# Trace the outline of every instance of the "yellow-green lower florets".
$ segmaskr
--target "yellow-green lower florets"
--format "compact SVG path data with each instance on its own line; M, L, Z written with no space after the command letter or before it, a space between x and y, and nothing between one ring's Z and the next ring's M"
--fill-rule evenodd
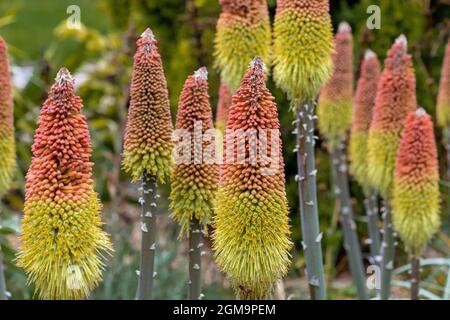
M97 194L93 191L87 198L76 201L65 201L55 202L51 200L28 201L25 205L22 226L22 249L18 256L18 266L24 268L29 276L28 281L35 284L40 299L85 299L93 289L97 287L102 278L102 271L104 267L102 253L109 251L111 247L109 239L101 229L103 224L100 217L101 207Z
M331 21L328 11L328 1L309 1L309 5L303 0L295 0L291 6L287 1L280 1L277 10L274 26L274 68L273 73L275 82L282 90L286 92L291 100L314 100L320 88L331 76L333 68L330 56L333 51L333 38ZM295 8L295 2L302 2L299 8Z
M12 133L11 135L1 136L0 134L0 200L2 196L3 196L10 186L12 181L14 171L16 167L15 154L15 145L14 136Z

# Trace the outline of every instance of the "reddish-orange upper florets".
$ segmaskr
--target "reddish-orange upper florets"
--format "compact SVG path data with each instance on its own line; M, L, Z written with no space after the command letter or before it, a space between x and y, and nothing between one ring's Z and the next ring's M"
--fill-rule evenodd
M364 132L368 133L371 124L378 84L381 72L381 68L380 63L375 53L369 50L366 53L361 66L361 72L355 95L354 104L354 109L352 125L352 132Z
M373 117L373 121L372 128L376 130L389 131L393 130L400 135L403 129L404 121L408 113L415 110L417 104L415 91L416 84L411 55L407 54L407 46L405 37L400 37L388 52L388 56L385 62L385 69L381 77L379 85Z
M411 186L418 187L417 183L431 175L435 177L438 171L437 152L434 135L433 125L430 116L426 114L423 109L419 109L415 112L411 112L408 116L405 123L405 128L400 146L398 152L396 166L396 177L409 180Z
M47 98L42 107L39 120L39 126L36 131L32 151L34 156L26 178L26 200L41 200L45 199L60 200L76 200L87 195L92 189L92 171L93 164L90 160L91 152L89 132L85 117L79 112L82 107L82 99L74 94L74 82L67 69L62 68L58 74L58 79L52 87Z

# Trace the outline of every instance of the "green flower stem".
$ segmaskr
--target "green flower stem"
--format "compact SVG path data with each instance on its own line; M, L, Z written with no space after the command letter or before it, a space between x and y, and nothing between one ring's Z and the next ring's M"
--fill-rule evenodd
M141 224L142 237L141 244L140 270L139 275L138 291L137 300L151 300L153 297L153 280L156 274L154 271L154 266L156 246L156 211L155 213L157 194L157 184L155 176L144 174L142 178L141 188L142 190L142 196L139 200L142 207Z
M394 233L392 221L392 217L390 208L389 201L385 200L384 208L382 209L383 215L384 224L383 233L383 240L381 248L381 254L382 258L381 263L381 300L388 300L390 295L391 285L392 271L394 267L395 249L394 237Z
M378 212L377 194L373 191L368 192L364 201L366 212L368 228L369 242L371 257L371 264L378 264L378 258L380 254L380 249L381 243L380 232L378 226L379 221Z
M419 300L420 279L420 258L417 256L413 255L411 258L411 300Z
M356 223L355 224L350 195L349 188L347 163L345 154L343 151L343 147L342 145L335 148L331 151L333 164L336 176L336 193L339 198L340 206L340 223L343 231L344 239L344 246L346 250L349 261L349 264L354 284L356 288L358 298L364 300L368 300L368 295L366 289L366 281L360 244L358 239Z
M197 219L193 219L190 226L189 243L189 271L188 294L188 300L201 300L201 253L203 244L202 241L202 232L200 223Z
M0 300L7 300L8 298L6 287L4 272L3 261L3 254L1 246L1 243L0 245Z
M321 243L322 234L320 231L316 187L315 149L314 124L315 118L314 111L315 103L303 102L296 110L296 144L298 173L297 177L300 207L300 215L302 227L303 245L309 286L311 299L316 300L326 300L326 291L324 277L323 257Z

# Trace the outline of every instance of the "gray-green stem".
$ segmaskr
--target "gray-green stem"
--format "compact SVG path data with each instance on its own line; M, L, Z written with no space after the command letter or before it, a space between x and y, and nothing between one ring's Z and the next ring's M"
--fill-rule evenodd
M378 226L379 220L378 211L377 194L373 191L368 191L365 198L364 203L366 212L368 231L369 238L368 241L370 249L371 259L370 263L378 265L379 263L380 250L381 242L380 232Z
M389 201L385 199L384 203L384 207L382 210L384 223L383 232L383 241L381 247L381 253L382 257L381 264L381 296L380 296L382 300L388 300L390 296L391 286L392 271L394 267L395 249L395 242L393 226L392 221L392 216L389 204Z
M317 171L315 165L315 145L314 126L316 117L314 113L314 102L305 102L296 108L296 145L298 173L296 177L298 184L299 202L303 241L302 243L305 257L307 276L311 299L326 300L326 291L324 277L323 257L321 244L322 234L320 231L316 187L316 177Z
M411 258L411 300L419 300L420 280L420 259L418 256L414 255Z
M0 300L7 300L8 298L8 297L5 280L3 262L3 254L2 250L1 245L0 243Z
M201 300L201 255L203 244L202 239L203 241L201 226L197 219L193 219L190 226L189 243L189 270L188 293L188 300Z
M356 288L358 298L364 300L368 299L366 288L366 281L360 244L358 238L356 224L354 220L354 216L350 197L347 170L347 163L345 155L343 151L343 145L333 148L331 152L333 165L335 169L336 179L336 193L339 198L340 204L340 221L344 237L344 246L346 250L349 261L350 268L354 285Z
M155 176L144 174L142 178L141 187L142 195L139 201L142 207L141 224L142 237L141 244L140 269L139 274L138 294L137 297L138 300L151 300L153 297L153 280L156 275L154 271L154 266L156 246L156 201L158 197L157 192L157 184Z

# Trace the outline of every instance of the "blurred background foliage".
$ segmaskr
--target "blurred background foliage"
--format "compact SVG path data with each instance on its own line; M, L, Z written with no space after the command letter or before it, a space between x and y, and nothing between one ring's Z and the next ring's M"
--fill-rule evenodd
M8 42L15 87L14 91L18 170L12 189L0 205L2 224L0 230L2 246L6 256L6 272L8 288L14 299L32 298L33 287L26 287L24 273L13 265L14 251L18 245L17 235L20 231L20 219L24 195L24 177L31 160L30 148L40 107L58 69L66 65L75 76L78 94L84 99L83 113L87 116L91 130L96 187L102 199L107 230L112 234L116 252L107 267L102 285L93 294L93 299L133 299L136 291L139 241L137 189L120 170L123 131L126 117L129 94L128 90L135 40L144 29L150 26L158 40L169 88L173 118L185 78L201 65L206 65L209 70L211 104L214 110L217 102L219 78L213 67L213 42L216 22L221 10L218 0L48 0L44 1L24 0L1 0L0 5L0 35ZM418 103L433 115L443 55L450 28L450 0L367 0L353 1L335 0L330 2L334 26L344 19L351 24L354 31L356 73L365 48L372 48L383 60L393 40L401 33L407 35L416 70ZM318 182L321 228L324 232L325 260L331 298L352 298L356 295L352 288L338 224L338 206L333 196L330 162L324 145L319 142L317 152ZM186 243L176 241L177 227L168 217L167 198L169 187L165 186L160 208L159 225L160 249L157 254L156 298L186 298L187 265ZM283 93L269 79L268 84L278 103L284 143L288 197L291 208L292 227L296 248L293 252L293 267L283 284L288 298L307 298L307 291L304 281L304 263L300 248L301 238L296 195L294 147L289 103ZM206 299L221 299L234 297L227 282L213 264L211 251L208 246L205 257L204 292ZM442 185L444 226L426 253L427 257L450 257L448 194L448 184L444 175ZM424 284L427 290L438 297L443 295L448 271L445 261L431 266ZM367 234L362 203L362 191L353 181L351 188L362 244ZM381 30L368 30L365 23L368 18L367 7L376 4L381 8ZM67 8L71 5L80 6L81 29L72 29L67 26L68 13ZM396 297L403 297L402 269L397 272ZM400 266L407 261L399 249L396 265ZM268 0L271 17L275 14L276 0ZM445 172L444 150L441 145L441 172ZM364 255L368 256L368 246L364 245Z

